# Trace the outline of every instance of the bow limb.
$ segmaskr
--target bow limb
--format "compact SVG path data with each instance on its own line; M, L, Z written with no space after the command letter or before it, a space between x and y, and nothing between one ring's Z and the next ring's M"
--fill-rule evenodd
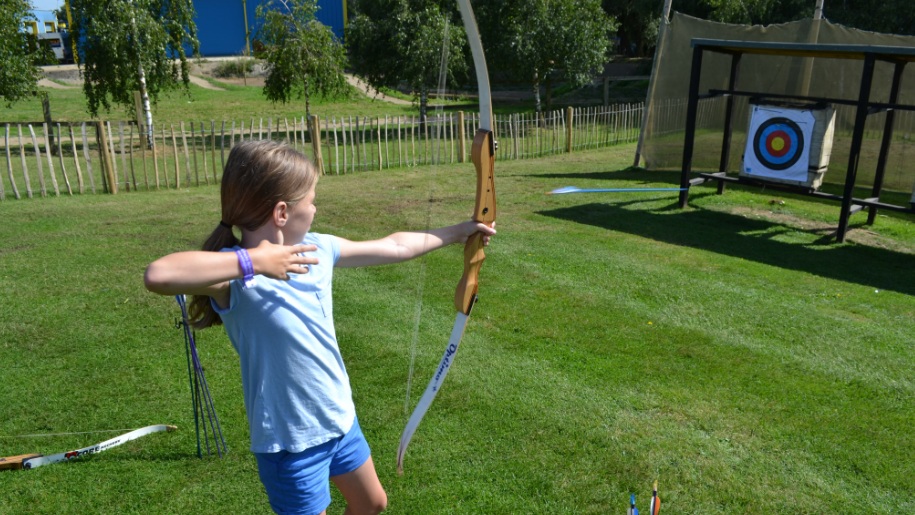
M477 174L476 196L473 220L492 226L496 217L496 203L494 181L494 157L496 146L492 129L493 125L490 87L485 57L478 29L469 0L457 0L473 57L479 90L480 114L480 126L474 138L471 155ZM469 238L465 245L464 256L464 271L456 289L454 301L457 314L449 341L440 363L403 431L397 454L397 469L399 474L403 474L403 462L406 450L412 437L439 390L453 363L471 311L477 299L479 273L485 257L482 233L476 233Z
M473 59L478 86L480 114L480 129L492 131L493 127L492 110L492 104L488 71L485 57L479 32L469 0L457 0L467 36Z
M89 454L101 452L152 433L163 431L174 431L177 426L160 424L137 429L111 439L83 448L47 456L35 455L26 455L15 457L0 459L9 461L13 465L7 468L16 468L31 469L40 466L69 460ZM13 458L20 458L17 464Z

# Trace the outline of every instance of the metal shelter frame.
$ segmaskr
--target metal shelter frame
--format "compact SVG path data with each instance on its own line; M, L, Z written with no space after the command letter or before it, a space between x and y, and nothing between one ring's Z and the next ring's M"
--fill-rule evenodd
M718 194L723 193L725 182L759 184L821 198L840 201L842 206L836 236L836 242L844 242L850 216L861 209L868 209L868 226L874 223L878 208L901 212L915 213L915 203L903 206L881 202L880 197L893 130L895 110L915 111L915 105L898 103L901 82L905 65L915 60L915 48L910 47L734 41L694 38L690 41L693 49L681 177L680 208L686 208L690 186L713 180L718 182ZM751 101L794 102L801 101L849 105L855 107L855 118L843 195L838 195L742 177L727 176L734 111L735 96L751 97ZM862 62L861 80L857 100L839 99L805 95L770 94L765 92L743 91L737 89L741 57L746 54L771 56L775 58L788 57L858 60ZM718 173L699 173L697 177L691 177L698 104L700 98L710 98L719 96L726 96L725 122L719 169ZM863 199L853 197L866 120L870 114L887 112L871 196ZM700 96L700 82L704 52L714 52L731 56L727 90L711 89ZM888 101L880 102L870 100L875 67L879 60L894 66L893 78Z

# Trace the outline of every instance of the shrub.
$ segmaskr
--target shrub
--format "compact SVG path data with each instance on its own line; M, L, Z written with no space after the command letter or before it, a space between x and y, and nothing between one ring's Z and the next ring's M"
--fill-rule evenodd
M254 69L255 60L252 58L247 58L243 57L237 59L224 61L220 63L215 67L213 72L216 77L224 78L233 77L242 77L246 75L250 75Z

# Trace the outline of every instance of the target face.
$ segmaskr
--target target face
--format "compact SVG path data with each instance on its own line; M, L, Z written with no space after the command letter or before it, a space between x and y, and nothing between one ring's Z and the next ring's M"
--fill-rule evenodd
M753 138L753 151L759 163L768 169L777 171L791 168L802 157L805 144L803 131L796 122L784 117L771 118L760 124Z

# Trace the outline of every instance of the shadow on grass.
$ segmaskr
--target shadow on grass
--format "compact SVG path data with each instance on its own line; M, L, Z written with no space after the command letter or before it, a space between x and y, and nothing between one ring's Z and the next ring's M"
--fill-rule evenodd
M681 175L679 171L663 170L648 170L638 167L629 167L622 169L579 173L539 174L537 178L562 179L564 185L577 179L585 180L624 181L654 186L663 186L667 184L672 187L679 187ZM806 202L813 202L835 206L837 220L840 207L839 201L805 195L798 191L774 188L767 191L777 196L802 199ZM883 191L880 196L881 201L905 207L910 204L910 192ZM728 189L743 190L767 193L766 186L741 184L727 184L725 191L726 195ZM841 196L844 192L841 184L824 183L818 191ZM713 188L717 188L717 183L708 181L705 185L691 188L690 197ZM857 198L871 197L871 188L862 186L856 188L853 196ZM887 210L879 210L882 215L908 219L912 219L910 215Z
M634 201L611 204L595 203L537 212L542 215L640 236L671 244L695 248L791 270L801 271L824 277L915 296L915 276L912 272L913 256L891 250L852 244L844 245L824 244L832 238L816 231L808 231L766 220L756 220L737 215L706 210L680 211L676 206L676 199L670 206L659 211L634 210L625 206L650 200L644 198ZM780 234L804 232L819 237L817 241L793 243L776 240Z
M555 173L537 174L538 178L570 180L593 180L626 181L649 184L668 183L675 187L679 187L680 179L680 173L669 171L649 171L643 168L635 167L629 167L624 169L575 173Z

